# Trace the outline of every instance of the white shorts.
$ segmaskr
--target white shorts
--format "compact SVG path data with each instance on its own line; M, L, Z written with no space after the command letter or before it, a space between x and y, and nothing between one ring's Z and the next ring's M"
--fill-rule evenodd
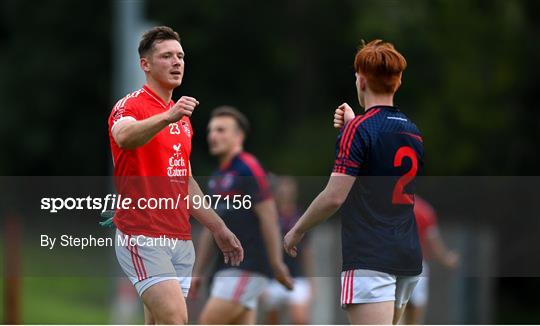
M233 268L229 268L217 272L214 277L210 296L239 303L249 309L256 309L258 300L269 283L269 278L259 273Z
M311 288L308 280L302 277L294 278L294 289L289 291L280 283L275 279L270 282L263 295L265 308L269 310L275 309L283 305L296 304L301 305L308 304L311 296Z
M395 301L395 307L400 308L407 303L420 276L398 276L386 273L371 270L359 269L341 272L341 283L342 287L341 300L342 308L350 304L370 303L390 301Z
M184 296L187 296L191 282L191 278L193 266L195 259L195 251L191 240L178 240L174 243L172 239L165 239L147 237L142 235L132 236L126 235L117 229L115 240L115 246L116 256L119 263L124 272L134 285L139 295L152 286L160 282L168 280L177 280L181 286Z
M417 284L412 294L410 299L410 303L416 306L425 306L427 302L429 295L429 269L428 265L424 261L423 267L423 271Z

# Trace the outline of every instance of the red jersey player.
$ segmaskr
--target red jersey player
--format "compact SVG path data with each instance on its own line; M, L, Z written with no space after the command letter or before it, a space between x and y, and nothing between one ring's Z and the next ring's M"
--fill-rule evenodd
M181 198L174 206L152 210L145 205L118 210L113 220L117 228L115 247L118 260L122 268L136 288L144 304L145 323L174 324L187 324L187 310L184 298L189 290L190 279L195 256L190 234L189 213L197 219L211 231L226 261L236 266L243 260L243 250L238 240L213 210L201 208L188 211L186 201L203 195L197 183L191 176L190 158L192 130L189 118L199 102L194 98L184 95L175 104L171 99L173 90L181 84L184 72L184 53L178 34L168 27L161 26L150 29L143 35L139 45L140 65L146 76L146 82L143 88L128 95L117 102L109 116L109 134L114 165L115 183L120 194L134 198L134 203L149 204L152 198Z
M415 201L414 212L421 246L424 258L422 274L413 292L404 314L404 320L406 324L424 324L425 309L429 295L429 268L427 262L431 257L447 268L455 268L459 262L459 255L456 253L447 249L440 234L437 223L437 214L433 207L424 199L416 194Z

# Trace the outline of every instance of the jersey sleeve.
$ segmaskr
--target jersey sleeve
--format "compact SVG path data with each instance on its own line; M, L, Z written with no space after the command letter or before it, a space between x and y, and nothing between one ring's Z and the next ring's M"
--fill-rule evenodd
M268 180L266 173L259 163L256 159L251 157L243 158L245 166L245 171L241 175L243 182L242 182L245 194L250 195L252 203L256 204L272 197Z
M129 101L122 99L117 102L113 108L108 121L109 127L111 134L117 124L122 121L127 120L140 120L141 118L136 105L135 106L134 101Z
M184 131L185 131L188 137L191 138L194 136L194 131L189 117L188 116L184 116L181 120L183 127L185 127Z
M358 176L362 165L368 160L366 158L368 151L367 133L362 126L354 123L356 119L348 122L341 130L336 143L336 157L333 169L333 172L345 174L353 176Z

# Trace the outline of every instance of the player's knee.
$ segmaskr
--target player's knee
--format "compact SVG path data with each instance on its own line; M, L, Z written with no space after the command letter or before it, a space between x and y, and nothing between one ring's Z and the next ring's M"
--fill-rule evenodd
M180 309L175 305L171 304L161 308L159 315L155 316L155 322L158 324L183 324L183 325L188 323L187 311L182 311L185 309Z
M187 315L183 314L176 312L178 313L171 313L165 314L158 319L156 317L156 324L169 325L185 325L189 322L188 321Z

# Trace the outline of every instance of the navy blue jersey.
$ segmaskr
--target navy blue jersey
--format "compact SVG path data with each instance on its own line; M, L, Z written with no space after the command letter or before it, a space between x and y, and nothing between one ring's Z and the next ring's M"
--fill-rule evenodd
M271 277L271 271L267 256L266 247L261 232L259 219L253 208L259 203L272 197L265 172L255 157L249 153L243 152L233 158L229 164L214 172L209 181L208 186L210 195L221 195L222 199L218 203L216 211L228 227L239 239L244 249L244 259L238 268L261 273ZM233 205L233 196L241 197L250 196L251 208L247 209L243 207L236 209ZM224 264L222 252L216 270L231 268ZM222 200L227 196L229 197L229 201Z
M413 209L414 199L415 177L421 174L423 169L423 140L417 127L397 107L385 106L376 106L367 110L363 116L357 116L343 127L337 139L336 160L332 171L358 177L339 213L342 219L342 241L343 271L354 269L369 269L397 275L419 275L422 269L422 256Z

